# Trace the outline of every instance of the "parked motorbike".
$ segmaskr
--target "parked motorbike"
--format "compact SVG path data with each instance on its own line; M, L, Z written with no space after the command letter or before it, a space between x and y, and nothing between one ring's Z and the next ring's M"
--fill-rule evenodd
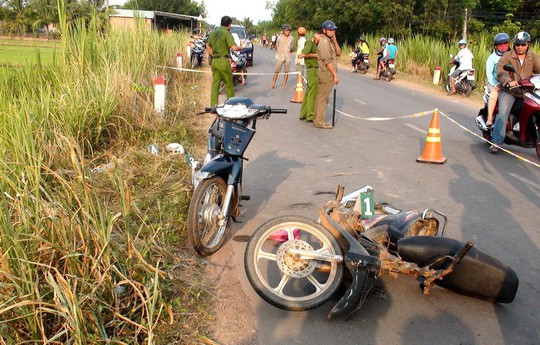
M540 125L540 75L534 75L528 78L518 81L518 86L509 91L520 94L522 98L517 97L514 103L509 116L506 129L505 144L514 145L526 148L534 148L538 157L540 158L540 133L539 129ZM478 127L482 132L484 139L491 141L492 137L492 128L486 127L489 92L485 86L484 101L484 106L480 111L475 121ZM509 72L515 73L515 69L510 65L505 65L503 68ZM498 104L494 110L495 118L498 111Z
M190 240L196 252L203 256L208 256L218 251L225 242L230 226L230 219L234 220L239 214L240 200L249 200L249 196L242 194L242 180L244 153L255 133L257 119L265 119L274 113L287 113L287 109L276 109L263 105L255 104L249 98L241 97L231 97L225 103L212 108L206 108L201 114L215 114L216 118L209 130L208 151L201 169L198 161L191 161L194 191L190 204L188 214L188 231Z
M190 42L191 51L190 58L191 67L194 68L202 65L203 58L206 47L206 39L204 38L199 38L195 40Z
M473 247L471 242L464 243L460 241L443 237L447 219L443 214L433 209L418 211L402 211L387 204L373 202L373 188L366 186L344 197L344 188L339 185L336 198L320 208L320 223L301 216L281 216L264 223L253 234L247 245L244 262L248 280L256 292L267 302L279 308L294 311L310 310L323 304L333 297L344 282L349 288L328 315L328 319L338 316L350 317L362 306L378 278L385 273L395 278L399 273L421 278L421 287L424 294L430 294L434 284L461 294L499 303L510 303L514 299L519 283L516 273L509 267Z
M369 54L364 54L357 50L356 49L353 53L353 57L351 61L353 68L352 72L357 73L355 72L359 71L363 74L367 73L368 68L369 69L370 65L369 58Z
M458 76L455 80L455 87L456 91L465 96L468 97L471 93L476 87L475 82L475 69L469 69L467 70L463 70ZM447 76L447 82L445 86L446 91L450 94L452 92L451 81L451 75L459 65L455 62L454 62Z
M393 78L396 73L395 66L395 60L393 59L388 59L385 64L385 68L381 70L381 75L386 81L390 82Z
M235 52L231 50L230 57L230 63L231 69L233 73L233 81L234 85L245 85L247 77L246 72L247 74L247 55L243 52Z

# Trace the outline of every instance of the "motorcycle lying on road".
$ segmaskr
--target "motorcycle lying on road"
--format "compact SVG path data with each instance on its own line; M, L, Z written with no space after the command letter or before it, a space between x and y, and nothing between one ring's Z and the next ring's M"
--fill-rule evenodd
M375 282L383 273L396 277L399 273L421 278L421 287L424 294L429 294L434 284L461 294L500 303L510 303L514 299L519 283L516 273L509 267L473 247L471 242L464 243L460 241L443 237L447 219L442 213L432 209L421 211L402 211L383 203L373 204L373 189L367 186L343 197L344 188L339 186L335 199L328 202L320 210L320 224L302 216L281 216L264 223L253 234L246 247L244 263L248 279L255 291L267 302L279 308L294 311L310 310L323 304L334 296L342 284L347 283L348 289L328 315L329 319L338 316L350 317L360 308L372 290ZM443 222L440 232L439 224Z
M191 161L192 175L194 191L189 207L188 216L188 231L190 240L196 252L202 256L208 256L218 251L225 242L230 229L230 220L239 215L240 200L249 200L249 196L242 194L242 178L244 154L256 131L256 124L258 119L267 119L273 113L287 113L287 109L275 109L264 105L254 104L251 99L243 97L231 97L222 104L212 108L207 108L199 114L215 114L216 118L209 130L208 151L203 164L199 169L200 163L196 161Z
M526 79L518 80L518 86L513 88L511 92L521 94L523 98L517 97L510 112L506 128L505 144L514 145L526 148L534 148L538 157L540 157L540 75L534 75ZM478 127L482 132L483 136L486 140L491 141L492 137L492 128L486 127L489 92L485 87L484 102L484 106L480 111L475 121ZM510 64L503 67L506 71L515 73L514 69ZM498 104L494 110L495 118L498 111Z
M466 69L461 72L455 80L455 90L464 96L468 97L476 87L475 82L475 69ZM446 91L450 94L452 93L451 80L451 76L458 66L457 62L453 62L453 64L447 76L447 81L445 87Z

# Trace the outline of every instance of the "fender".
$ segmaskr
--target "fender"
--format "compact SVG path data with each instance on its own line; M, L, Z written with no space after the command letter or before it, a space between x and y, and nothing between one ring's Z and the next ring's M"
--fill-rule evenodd
M238 183L240 179L242 170L242 159L237 156L227 156L220 154L214 158L202 167L198 173L205 174L205 179L209 178L213 176L220 176L226 181L228 185L233 185Z

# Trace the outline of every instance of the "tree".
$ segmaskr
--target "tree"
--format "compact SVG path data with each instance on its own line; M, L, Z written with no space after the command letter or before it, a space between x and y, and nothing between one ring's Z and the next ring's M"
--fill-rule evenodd
M131 9L154 11L161 11L165 12L197 16L201 15L206 16L206 11L204 5L204 3L200 4L190 0L129 0L124 6L124 8Z

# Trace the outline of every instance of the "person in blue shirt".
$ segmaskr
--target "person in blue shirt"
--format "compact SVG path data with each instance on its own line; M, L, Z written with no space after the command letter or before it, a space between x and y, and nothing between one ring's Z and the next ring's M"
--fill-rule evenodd
M387 60L395 60L397 57L398 53L398 49L396 45L394 44L394 40L393 38L389 38L388 41L388 46L387 48L388 52L387 56Z
M509 50L510 36L506 33L498 33L493 39L494 48L493 53L487 58L486 65L487 87L489 91L488 107L488 111L486 123L486 128L491 128L493 123L493 117L495 106L497 102L499 91L499 86L500 84L497 78L497 64L503 54Z

